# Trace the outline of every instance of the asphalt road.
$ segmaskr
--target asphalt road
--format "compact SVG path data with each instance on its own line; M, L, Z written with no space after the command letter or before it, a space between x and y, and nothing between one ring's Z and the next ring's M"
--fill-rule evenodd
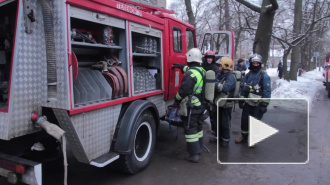
M179 185L185 184L194 185L242 184L249 185L276 185L281 184L285 185L318 184L323 185L330 184L330 135L330 115L329 111L330 105L330 99L327 98L327 92L322 90L314 105L314 111L310 113L309 120L309 160L307 164L219 164L217 161L217 149L215 144L208 144L209 132L209 124L205 123L205 145L212 151L209 153L205 150L201 157L200 162L196 164L185 161L184 158L187 154L183 130L172 127L171 133L167 123L162 123L160 133L158 137L154 155L150 165L143 171L133 176L120 173L111 165L104 168L98 168L79 163L70 154L69 161L68 185L126 185L137 184L152 185L156 184L161 185L168 185L166 184ZM289 108L282 106L270 108L264 117L263 121L268 124L280 130L279 133L257 144L256 148L252 149L245 145L235 144L233 140L240 135L239 118L240 120L240 111L237 107L233 114L231 136L231 141L228 149L219 149L220 158L229 162L304 162L306 158L307 140L306 133L307 115L300 110L293 108L288 105ZM63 184L63 170L61 160L43 165L43 170L44 174L43 179L44 184L49 185L58 185ZM0 185L5 184L4 179L0 179ZM178 133L178 140L174 139Z
M307 102L303 100L272 100L262 120L265 123L279 130L277 134L273 135L257 144L255 148L250 148L245 144L236 144L232 141L229 149L219 149L219 160L224 163L305 163L308 159L308 154L307 146L308 142L307 137L308 127L307 106ZM240 128L241 110L237 108L233 115L231 132L232 140L235 138L240 137Z

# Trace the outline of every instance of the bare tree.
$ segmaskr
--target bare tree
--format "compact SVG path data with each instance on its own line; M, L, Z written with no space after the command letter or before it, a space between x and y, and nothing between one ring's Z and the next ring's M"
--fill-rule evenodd
M196 25L195 16L192 9L191 0L185 0L186 10L188 17L188 22L196 27Z
M263 63L266 64L268 59L268 55L269 47L271 39L271 35L273 26L273 22L275 13L278 8L277 0L263 0L261 6L256 5L245 0L235 0L238 2L243 4L247 7L254 11L259 13L260 15L257 29L256 34L253 45L253 53L259 53L263 58Z
M231 30L230 25L230 21L231 19L229 11L230 12L229 4L229 0L224 0L225 4L224 2L225 6L225 18L224 16L225 20L225 26L226 30Z
M232 20L231 25L232 30L235 32L235 58L247 57L248 55L246 48L250 46L246 44L244 45L243 46L244 41L253 41L252 36L254 38L258 20L258 14L252 11L240 3L239 3L234 0L232 0L231 5L232 3L232 9L231 9L233 13L231 16ZM242 53L242 50L246 50ZM251 47L249 48L252 48L252 44Z
M289 33L285 32L286 36L283 37L279 37L275 34L271 35L275 38L280 42L284 49L284 54L283 58L284 66L284 78L287 80L297 80L297 75L296 77L297 72L297 68L293 69L292 70L290 66L290 72L291 70L293 74L294 72L294 76L288 76L286 72L286 66L287 58L293 48L308 40L310 41L309 36L318 32L319 30L318 28L314 28L320 23L321 23L326 20L330 17L330 14L328 13L324 15L324 14L319 15L317 9L318 11L318 0L314 1L316 2L311 3L312 7L310 23L309 23L308 27L297 36ZM320 18L315 18L318 16ZM318 38L320 38L319 35Z
M290 80L297 80L297 77L298 63L302 62L301 61L301 45L298 45L292 49L291 64L290 68L290 72L289 76ZM294 24L293 33L296 39L297 38L298 38L301 33L302 25L302 0L297 0L295 1L294 16Z
M173 2L169 5L169 9L174 11L175 15L175 17L183 21L188 22L188 19L185 6L182 6L182 5L184 2L184 0L178 0Z

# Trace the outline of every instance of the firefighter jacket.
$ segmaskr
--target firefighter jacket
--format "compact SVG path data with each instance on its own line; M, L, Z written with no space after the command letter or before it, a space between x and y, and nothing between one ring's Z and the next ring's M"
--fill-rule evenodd
M203 75L204 77L206 73L205 70L201 67L190 67L185 73L178 92L176 95L175 100L180 102L182 99L188 96L192 95L191 100L191 104L194 106L200 106L202 102L202 92L204 83L203 80ZM203 74L199 73L202 72Z
M247 97L248 98L260 97L261 98L269 98L267 99L262 99L261 102L268 104L270 100L271 96L271 81L270 77L266 73L261 70L257 70L259 71L251 71L248 73L246 75L242 80L241 84L240 95L241 98ZM248 88L248 92L246 91Z
M236 64L234 67L234 70L237 71L246 71L246 69L247 69L245 65Z
M220 83L221 85L220 89L218 84L218 89L217 87L218 92L220 92L225 93L229 95L228 98L232 98L234 94L236 85L236 79L235 74L232 73L228 71L228 72L221 71L216 77L216 83Z
M219 66L218 68L214 62L210 64L209 64L206 62L205 61L202 65L202 66L205 70L206 71L211 70L215 72L215 76L216 75L220 72L219 70Z
M215 86L216 94L217 97L225 98L233 98L236 86L236 79L235 74L227 70L222 70L216 77L216 82ZM226 107L230 107L233 105L232 102L233 101L228 101L222 106ZM219 98L215 98L217 99Z

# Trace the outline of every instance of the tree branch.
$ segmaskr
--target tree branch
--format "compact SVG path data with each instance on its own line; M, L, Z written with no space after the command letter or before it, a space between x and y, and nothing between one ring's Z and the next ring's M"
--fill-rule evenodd
M319 30L320 29L315 30L311 30L314 29L315 24L316 24L326 18L330 17L330 15L328 15L323 17L322 17L316 20L312 19L314 20L310 26L305 32L305 33L301 35L301 36L294 39L291 43L295 45L299 45L296 43L300 43L301 39L302 40L310 34Z
M266 8L266 12L269 13L274 11L278 9L279 7L277 1L278 0L269 0L271 4L267 5Z
M300 40L296 40L291 43L293 47L297 46L298 45L307 38L308 35L315 32L319 31L321 29L315 29L317 30L313 30L307 33L306 35L302 35Z
M283 39L279 37L277 37L273 32L271 36L276 39L280 42L283 48L286 48L284 44L282 43L284 43L290 46L291 47L292 46L291 43L290 43Z
M273 9L273 10L277 10L279 7L277 1L278 0L269 0L272 5Z
M252 3L245 0L235 0L238 2L244 5L250 9L256 12L260 13L261 11L261 7L257 5Z

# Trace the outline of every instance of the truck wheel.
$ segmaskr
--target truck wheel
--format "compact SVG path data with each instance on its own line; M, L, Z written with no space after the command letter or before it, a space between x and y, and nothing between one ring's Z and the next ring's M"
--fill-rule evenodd
M328 98L330 98L330 90L328 90Z
M134 174L140 171L146 167L149 163L154 149L156 138L156 130L155 119L150 111L146 110L138 118L133 132L134 136L132 138L131 143L132 141L131 153L127 155L122 155L118 162L119 162L119 167L124 173Z

